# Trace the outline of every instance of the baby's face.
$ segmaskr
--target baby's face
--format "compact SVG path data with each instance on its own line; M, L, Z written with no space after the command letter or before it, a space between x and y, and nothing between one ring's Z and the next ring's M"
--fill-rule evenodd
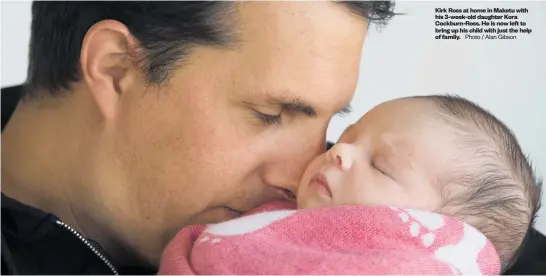
M337 144L329 151L319 156L310 163L303 176L298 189L297 199L299 208L310 208L326 206L353 205L382 205L435 211L441 205L438 187L435 187L434 180L454 157L456 152L450 131L438 120L433 118L432 113L423 100L413 99L400 99L378 105L344 132Z

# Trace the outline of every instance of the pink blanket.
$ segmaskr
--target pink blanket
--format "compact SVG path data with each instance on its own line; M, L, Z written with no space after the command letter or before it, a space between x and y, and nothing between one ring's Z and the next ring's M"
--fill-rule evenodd
M499 258L492 244L476 229L458 220L434 213L405 209L382 207L331 207L320 209L291 210L280 204L276 203L267 205L243 217L222 223L205 226L194 226L183 229L169 244L163 254L159 274L356 274L500 274Z

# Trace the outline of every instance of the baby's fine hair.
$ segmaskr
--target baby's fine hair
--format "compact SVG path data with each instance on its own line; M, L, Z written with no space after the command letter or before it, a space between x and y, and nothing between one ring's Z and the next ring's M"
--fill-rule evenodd
M436 115L454 129L455 139L461 154L452 160L465 160L461 162L454 162L446 172L439 172L437 179L444 202L443 211L466 222L480 230L494 245L499 255L503 272L516 261L534 223L540 204L542 181L535 173L529 159L522 150L513 132L502 122L489 112L473 102L458 96L442 95L416 97L430 102Z

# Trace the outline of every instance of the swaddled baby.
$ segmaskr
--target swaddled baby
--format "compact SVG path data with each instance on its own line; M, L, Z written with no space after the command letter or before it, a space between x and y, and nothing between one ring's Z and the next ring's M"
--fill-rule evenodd
M447 96L425 96L393 100L377 106L346 130L334 147L311 162L303 175L297 194L298 211L276 204L269 204L243 217L218 224L185 228L168 245L161 260L160 274L498 274L513 262L538 209L541 186L512 132L501 122L482 108L462 98Z

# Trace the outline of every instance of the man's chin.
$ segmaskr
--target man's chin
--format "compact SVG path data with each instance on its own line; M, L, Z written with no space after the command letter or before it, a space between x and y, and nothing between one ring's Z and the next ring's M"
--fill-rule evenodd
M219 206L221 207L216 207L208 209L195 216L187 222L187 226L192 225L201 225L217 223L239 217L243 214L236 210L226 207Z

